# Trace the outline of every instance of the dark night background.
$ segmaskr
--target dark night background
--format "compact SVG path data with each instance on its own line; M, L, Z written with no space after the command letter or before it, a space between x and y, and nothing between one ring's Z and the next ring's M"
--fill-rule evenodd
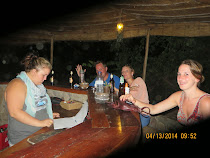
M54 62L53 69L55 72L55 85L61 85L68 86L69 71L74 71L74 83L78 82L78 78L76 74L75 68L77 64L82 64L87 70L85 77L86 77L86 81L91 82L96 76L95 69L93 63L94 61L101 60L107 62L108 68L108 72L113 73L120 77L122 65L129 64L135 69L135 77L139 76L142 77L146 38L144 37L136 37L138 38L123 39L121 43L115 40L109 41L93 41L89 42L83 41L60 41L54 43ZM205 80L200 88L210 94L210 57L210 37L196 37L192 38L188 37L175 37L151 36L150 39L148 61L147 65L146 82L150 99L150 103L156 103L166 98L171 94L179 89L176 80L177 69L181 62L186 59L193 59L203 64ZM1 24L0 29L0 36L4 37L19 30L46 20L56 18L71 12L79 11L87 6L91 6L100 2L75 1L74 4L65 3L57 3L51 2L47 4L39 3L35 1L28 1L28 3L24 2L23 4L14 4L14 2L11 4L1 4L2 8L0 11ZM44 47L41 51L36 48L36 44L32 45L0 45L0 82L11 81L21 70L20 62L27 53L32 51L40 53L38 54L50 60L50 43L44 43ZM207 137L203 137L209 135L206 124L202 127L206 133L200 133L204 141ZM165 148L157 148L159 143L157 139L153 145L153 147L161 151L165 151ZM169 142L165 143L163 140L161 146L167 147ZM193 143L192 142L181 141L182 145ZM150 144L144 147L151 150ZM198 141L192 145L200 145ZM176 142L171 141L177 145ZM195 132L194 128L192 131Z
M123 39L121 43L116 40L108 41L93 41L89 42L83 41L64 41L54 42L54 56L53 69L55 72L55 84L68 86L69 71L74 71L74 83L78 83L78 78L76 74L75 68L77 64L82 64L87 70L85 76L87 82L91 82L96 76L95 70L93 62L98 60L102 60L106 62L108 66L108 72L113 73L120 77L121 73L121 68L126 64L130 64L135 70L135 77L142 76L144 58L146 41L146 37L136 37L138 38ZM146 78L146 82L151 103L155 103L168 97L172 93L179 90L176 80L177 69L181 62L186 59L193 59L203 64L205 80L203 84L201 84L201 89L209 93L210 93L210 73L208 70L210 67L210 51L210 37L196 37L192 38L188 37L177 37L155 36L151 36L150 39ZM40 24L44 21L50 20L61 17L66 14L77 12L90 6L93 6L107 1L90 1L92 2L82 1L74 2L74 4L64 3L40 3L33 1L35 2L21 3L17 3L12 5L7 2L2 3L3 8L0 11L1 22L0 31L0 36L5 37L9 36L9 34L36 24ZM32 45L10 45L8 42L8 45L0 45L0 81L9 81L15 77L21 70L20 62L27 53L32 51L40 53L38 54L50 60L50 43L44 43L43 49L39 50L37 49L36 44Z
M120 77L122 65L129 64L135 69L135 77L142 76L144 58L146 37L137 37L139 38L124 39L120 43L115 40L111 41L101 41L99 42L95 41L91 42L77 41L62 41L54 43L54 62L53 69L55 72L55 85L60 85L69 86L68 82L69 74L71 70L74 72L74 83L78 83L78 78L75 69L77 64L81 64L88 70L85 76L87 82L91 82L96 77L95 68L93 62L98 60L102 60L106 62L108 66L108 72L113 73ZM193 59L203 64L205 80L203 84L201 84L201 89L209 93L210 91L209 85L210 73L208 69L210 66L209 52L210 46L209 41L210 37L198 37L194 38L180 37L169 37L151 36L150 41L148 61L146 78L146 82L150 98L150 102L153 103L158 102L168 97L172 93L179 90L176 80L176 75L178 67L183 60L188 59ZM48 60L50 57L50 44L45 42L43 50L39 50L36 48L36 44L32 45L16 46L0 46L0 60L1 58L0 67L0 81L9 81L15 77L17 73L21 71L22 68L19 63L27 53L33 51L38 52L40 56L46 57Z

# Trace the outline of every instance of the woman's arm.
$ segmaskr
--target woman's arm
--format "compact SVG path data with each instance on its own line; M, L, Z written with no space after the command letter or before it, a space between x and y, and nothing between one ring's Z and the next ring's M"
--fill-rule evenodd
M137 100L130 94L121 96L120 99L120 100L125 101L127 100L131 102L135 105L139 107L139 108L148 107L150 110L150 112L152 115L161 113L173 108L177 106L181 95L181 94L180 90L179 92L176 92L171 95L166 99L160 102L155 105L153 105L141 102L142 101Z
M200 105L199 109L204 119L206 119L210 117L210 97L205 97L200 101Z
M22 81L19 79L15 79L9 83L5 92L5 99L7 103L8 111L10 115L10 116L23 123L29 125L39 127L43 127L47 126L48 127L52 125L53 124L53 120L49 119L46 119L41 121L29 115L29 114L22 110L25 100L27 92L27 90L26 86L23 81Z

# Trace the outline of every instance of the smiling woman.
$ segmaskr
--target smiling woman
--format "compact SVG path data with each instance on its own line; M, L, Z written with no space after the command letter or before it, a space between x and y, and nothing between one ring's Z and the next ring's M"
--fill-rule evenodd
M177 115L177 119L181 124L185 125L189 125L197 123L201 121L210 117L210 94L207 93L203 91L198 88L199 83L203 82L204 81L204 77L202 74L202 65L199 63L193 60L184 60L179 67L177 75L177 82L179 86L182 91L175 92L166 99L159 103L155 105L148 104L144 103L139 100L135 99L132 95L124 95L119 98L123 101L127 100L131 102L140 108L147 107L151 110L151 114L156 114L164 112L177 106L179 107L179 110Z
M197 86L199 87L201 83L205 80L205 78L202 73L203 69L202 65L199 63L195 61L191 60L186 60L181 63L184 65L188 65L190 67L190 71L193 76L198 80ZM178 72L178 76L180 75ZM189 72L188 73L189 75Z
M53 116L59 117L58 113L52 114L52 106L50 98L46 92L46 88L42 84L47 77L50 72L52 67L50 63L46 59L42 58L30 53L25 58L22 62L25 68L25 71L23 71L14 79L9 83L5 91L5 99L7 106L6 106L9 113L8 122L8 135L10 146L15 144L37 131L42 127L50 127L53 123Z

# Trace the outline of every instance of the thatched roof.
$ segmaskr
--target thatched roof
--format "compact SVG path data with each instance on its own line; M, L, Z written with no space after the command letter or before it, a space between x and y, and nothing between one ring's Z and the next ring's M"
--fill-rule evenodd
M21 44L25 44L41 42L49 42L53 35L54 41L75 40L109 40L116 39L116 24L121 20L124 24L124 28L123 37L126 38L141 36L145 36L147 34L147 30L150 29L150 35L177 36L187 36L191 37L200 36L210 36L210 0L123 0L119 1L113 1L109 3L98 4L93 6L89 6L76 12L72 12L61 17L57 17L32 26L25 27L9 34L0 39L0 43Z

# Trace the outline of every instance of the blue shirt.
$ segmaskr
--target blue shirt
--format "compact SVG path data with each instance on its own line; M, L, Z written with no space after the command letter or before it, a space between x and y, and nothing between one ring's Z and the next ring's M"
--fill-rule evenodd
M115 86L118 90L119 88L120 82L120 78L118 76L114 75L113 74L113 78L115 82ZM94 88L95 84L96 78L89 84L89 86L93 86ZM104 83L105 85L105 82L108 83L110 82L110 73L108 73L108 77L106 81L104 81Z

